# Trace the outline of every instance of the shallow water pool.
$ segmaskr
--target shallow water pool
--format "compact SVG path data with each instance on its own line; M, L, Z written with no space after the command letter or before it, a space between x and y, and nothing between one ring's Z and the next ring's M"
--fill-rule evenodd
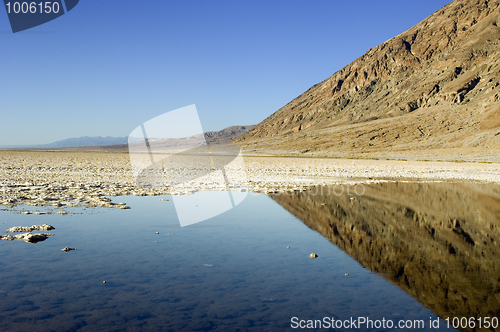
M131 210L91 209L74 211L81 214L35 216L1 212L1 228L47 223L55 226L54 236L35 244L18 241L0 241L0 325L4 331L277 331L291 330L298 324L307 325L307 320L356 319L366 317L372 320L392 320L396 325L399 320L424 320L426 330L431 330L429 320L436 320L436 316L404 291L389 282L380 274L371 272L320 234L307 226L265 194L250 194L242 203L233 209L212 219L186 227L180 228L172 201L159 201L170 197L122 197ZM63 247L76 247L75 251L61 252ZM320 256L314 260L308 256L313 252ZM439 319L440 327L444 330L445 322ZM372 330L361 325L361 330Z

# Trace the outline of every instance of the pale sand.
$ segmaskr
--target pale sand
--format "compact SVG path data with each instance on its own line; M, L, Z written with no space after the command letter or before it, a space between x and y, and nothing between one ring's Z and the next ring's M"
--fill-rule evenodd
M147 189L137 186L128 153L73 152L0 151L0 204L10 208L17 205L44 206L52 206L57 210L73 207L101 207L128 208L124 203L114 202L106 196L180 194L192 193L201 190L222 190L229 189L214 176L209 175L201 181L197 180L173 189ZM500 163L467 163L377 160L301 158L259 157L244 157L244 172L247 178L240 176L236 179L230 179L230 189L240 190L244 188L251 191L262 192L301 190L316 184L362 183L387 179L396 180L444 181L455 180L460 181L467 180L500 183ZM193 179L196 172L184 164L175 167L176 174L187 174Z

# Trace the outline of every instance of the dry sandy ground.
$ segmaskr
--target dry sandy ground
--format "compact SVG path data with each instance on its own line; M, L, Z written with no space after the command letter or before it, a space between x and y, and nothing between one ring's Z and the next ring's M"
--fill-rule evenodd
M0 204L10 208L17 205L42 206L52 206L54 211L63 214L67 207L101 207L128 208L124 203L116 202L107 197L133 195L187 194L202 190L222 190L229 189L265 192L302 190L316 184L359 183L387 179L437 181L446 180L468 180L500 183L500 163L466 163L344 159L259 157L251 156L244 157L244 177L226 178L229 187L222 184L211 173L201 181L196 178L192 168L186 162L172 167L179 174L189 174L189 178L195 180L176 188L144 188L137 185L130 162L129 154L125 153L40 151L0 151Z

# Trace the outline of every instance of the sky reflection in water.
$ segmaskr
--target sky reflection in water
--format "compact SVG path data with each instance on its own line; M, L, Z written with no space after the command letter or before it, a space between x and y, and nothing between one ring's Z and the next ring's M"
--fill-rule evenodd
M15 226L47 223L55 226L55 236L36 244L0 241L1 286L0 321L3 330L58 331L108 331L129 330L156 331L263 330L267 331L290 330L291 317L303 319L342 318L367 316L373 319L422 319L428 324L429 318L435 316L409 295L380 276L365 269L326 238L308 227L265 194L253 194L237 207L210 220L184 228L179 226L172 203L159 201L159 197L123 197L132 210L85 210L83 214L34 216L2 212L1 226L5 229ZM76 247L76 251L60 252L65 246ZM320 258L310 259L310 252L316 252Z

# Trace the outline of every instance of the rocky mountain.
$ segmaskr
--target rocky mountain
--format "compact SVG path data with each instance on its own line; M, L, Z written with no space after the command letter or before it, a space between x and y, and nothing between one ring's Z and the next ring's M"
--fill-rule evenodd
M246 151L272 150L279 154L299 154L325 156L363 156L384 155L388 156L415 155L415 150L427 155L467 156L488 159L497 156L500 151L500 67L499 63L500 29L500 0L455 0L410 29L372 49L322 82L313 86L260 123L251 131L237 141Z

